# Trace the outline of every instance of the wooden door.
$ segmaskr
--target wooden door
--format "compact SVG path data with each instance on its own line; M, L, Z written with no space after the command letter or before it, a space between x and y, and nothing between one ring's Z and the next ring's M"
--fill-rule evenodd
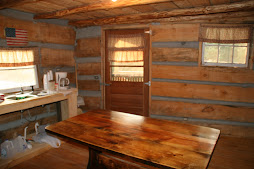
M106 102L105 100L107 110L112 110L131 113L145 116L149 116L149 84L148 86L149 78L149 60L150 34L144 32L149 30L141 29L132 30L106 30L105 43L105 56L106 54L105 61L105 96Z

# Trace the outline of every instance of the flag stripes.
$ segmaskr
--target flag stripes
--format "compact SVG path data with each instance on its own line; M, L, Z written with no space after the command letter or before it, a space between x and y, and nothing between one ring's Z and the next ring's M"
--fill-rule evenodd
M23 46L27 45L28 41L28 32L26 30L11 28L5 28L5 33L6 37L7 45L12 46Z

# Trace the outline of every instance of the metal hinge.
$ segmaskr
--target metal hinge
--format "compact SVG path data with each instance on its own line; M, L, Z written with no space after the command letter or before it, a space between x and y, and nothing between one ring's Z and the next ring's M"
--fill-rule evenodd
M151 86L151 81L146 82L148 83L143 83L146 85Z
M144 33L148 33L148 34L152 35L152 30L148 30L150 31L144 31Z

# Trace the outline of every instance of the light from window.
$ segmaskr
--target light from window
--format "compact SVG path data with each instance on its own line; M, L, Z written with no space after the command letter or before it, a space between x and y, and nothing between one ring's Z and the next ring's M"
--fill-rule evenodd
M19 91L21 88L22 87L24 89L31 89L30 85L31 86L35 86L33 87L38 88L38 81L37 74L37 70L35 65L30 65L32 66L13 67L0 67L0 91L4 93L11 92Z
M2 93L6 93L20 91L21 87L25 90L31 89L31 86L35 87L33 88L38 88L39 86L37 73L37 69L34 61L35 59L34 55L34 51L29 49L14 49L10 48L8 49L1 49L0 52L0 92Z
M247 67L248 65L248 59L249 43L239 43L229 44L217 43L213 43L203 42L202 55L202 65L211 66L217 66L236 67Z

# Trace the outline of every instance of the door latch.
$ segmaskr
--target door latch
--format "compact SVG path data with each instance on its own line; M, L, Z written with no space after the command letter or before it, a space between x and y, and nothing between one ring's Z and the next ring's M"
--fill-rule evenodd
M143 83L146 85L151 86L151 81L147 81L149 82Z
M106 86L110 86L111 84L104 83L100 83L100 85Z

